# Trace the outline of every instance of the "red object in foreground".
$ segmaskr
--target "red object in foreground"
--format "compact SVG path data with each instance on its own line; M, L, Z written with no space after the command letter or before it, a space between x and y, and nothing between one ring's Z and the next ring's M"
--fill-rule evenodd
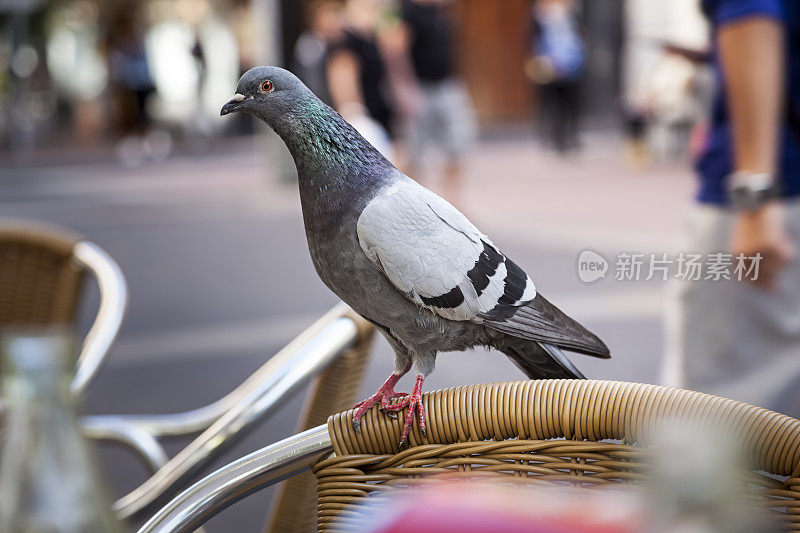
M641 501L631 495L602 493L585 489L512 487L503 484L483 481L476 484L450 481L443 481L417 490L402 490L365 505L363 510L368 526L357 531L361 533L630 533L644 531Z
M502 516L498 513L482 509L433 509L419 508L414 511L404 513L391 523L374 532L377 533L544 533L632 533L633 530L610 524L593 524L582 522L578 516L566 517L546 517L536 518L517 516Z

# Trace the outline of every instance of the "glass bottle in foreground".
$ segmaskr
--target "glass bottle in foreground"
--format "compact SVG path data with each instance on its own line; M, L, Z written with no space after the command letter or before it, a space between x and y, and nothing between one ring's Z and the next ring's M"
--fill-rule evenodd
M2 356L2 397L5 405L4 422L5 437L0 458L0 530L4 533L82 533L117 532L121 529L111 510L111 498L100 479L97 464L86 440L81 436L76 410L77 400L69 389L74 367L73 344L70 336L55 332L5 333L0 340L0 352Z

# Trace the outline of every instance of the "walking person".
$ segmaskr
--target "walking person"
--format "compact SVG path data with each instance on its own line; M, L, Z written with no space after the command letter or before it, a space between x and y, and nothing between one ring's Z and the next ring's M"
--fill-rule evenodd
M539 87L541 118L547 141L561 154L579 147L578 135L580 102L580 83L585 63L585 51L583 42L579 33L573 5L569 0L536 0L531 8L533 30L532 55L526 66L526 74Z
M465 150L475 141L477 126L471 100L464 84L457 75L456 58L455 25L448 0L400 0L400 27L395 35L394 46L390 47L389 61L395 98L404 121L407 145L406 171L413 176L419 175L429 146L433 146L442 152L445 158L443 169L443 194L451 203L459 204L463 177L463 165Z
M724 280L681 281L674 283L667 320L667 340L663 378L668 384L684 386L742 400L796 416L800 415L800 264L796 253L800 245L800 23L800 7L794 0L706 0L703 5L713 28L714 49L713 61L718 85L706 142L696 166L700 185L690 218L687 249L706 254L726 253L735 261L737 256L761 257L757 275L748 281Z

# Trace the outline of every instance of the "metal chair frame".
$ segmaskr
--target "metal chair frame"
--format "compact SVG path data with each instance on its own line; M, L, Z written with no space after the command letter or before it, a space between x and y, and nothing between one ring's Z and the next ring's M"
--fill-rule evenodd
M128 298L127 284L120 268L110 255L94 243L85 240L77 243L73 249L73 260L94 277L98 285L100 296L100 302L96 317L85 338L78 358L76 372L71 385L73 392L81 395L95 376L108 356L111 348L116 340L127 312Z
M139 529L138 533L179 533L195 531L215 515L247 496L295 475L308 471L321 458L334 451L327 425L321 425L261 449L224 466L189 487L162 508Z
M233 391L213 403L185 412L150 415L96 415L82 417L81 422L84 433L92 439L121 445L135 452L144 462L152 475L147 480L115 503L114 508L121 519L135 519L146 515L180 491L213 459L271 414L297 390L351 350L365 351L374 328L342 303L332 309L271 358ZM108 356L126 316L128 297L127 283L117 263L99 246L66 231L27 221L0 219L0 234L5 242L24 245L30 249L59 250L64 261L70 261L96 280L100 294L100 304L94 321L83 342L71 387L76 394L83 394ZM196 436L186 447L170 459L159 439ZM364 370L362 361L350 366L358 372ZM328 401L316 405L317 410L329 408Z
M152 475L141 485L115 502L114 508L120 518L133 519L143 517L183 489L204 467L232 444L270 416L289 397L338 358L370 340L362 333L366 322L354 315L345 304L339 304L287 345L229 394L211 404L186 412L158 415L99 415L83 417L82 424L87 435L98 440L117 443L135 451L150 468ZM198 436L170 460L158 439L193 435Z

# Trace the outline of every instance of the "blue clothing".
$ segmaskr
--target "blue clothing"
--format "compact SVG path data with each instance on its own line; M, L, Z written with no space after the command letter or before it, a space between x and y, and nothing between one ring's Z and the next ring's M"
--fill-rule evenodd
M556 80L573 80L579 78L584 68L585 58L585 52L583 43L577 29L577 24L573 17L566 14L555 15L547 14L535 18L538 31L538 37L535 44L535 53L547 57L554 68Z
M800 196L800 8L798 0L703 0L703 7L715 29L730 23L751 17L764 16L773 18L781 22L786 28L786 44L787 56L785 76L786 82L786 113L783 120L783 129L779 153L778 170L782 193L785 198ZM721 68L715 53L713 59L716 80L719 88L713 106L708 136L705 147L696 164L700 179L700 188L696 199L702 203L724 205L728 203L726 179L733 170L733 151L730 118L728 113Z

